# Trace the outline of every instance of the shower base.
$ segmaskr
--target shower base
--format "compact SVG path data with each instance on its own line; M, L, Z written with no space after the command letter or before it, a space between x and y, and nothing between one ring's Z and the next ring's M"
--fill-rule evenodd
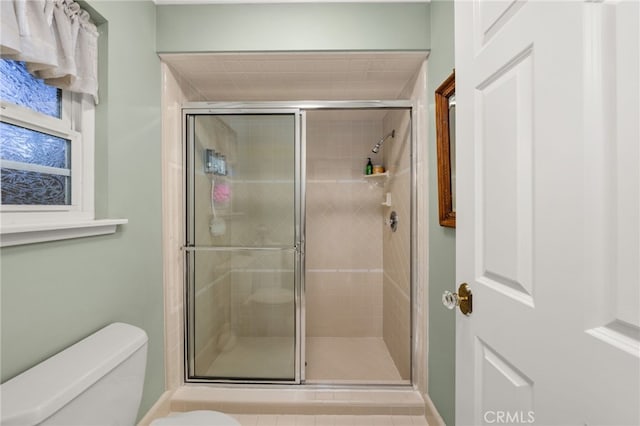
M230 350L220 353L208 369L205 375L211 377L227 378L244 377L259 379L274 379L291 377L294 367L294 346L293 339L289 337L238 337L236 343Z
M306 337L306 382L313 384L409 384L408 380L403 381L387 348L382 338L326 337Z
M382 338L370 337L306 337L306 384L362 385L376 384L381 385L397 385L410 384L409 380L401 377L389 352ZM286 337L238 337L236 342L230 350L220 353L202 376L225 378L278 379L290 377L294 369L293 339Z

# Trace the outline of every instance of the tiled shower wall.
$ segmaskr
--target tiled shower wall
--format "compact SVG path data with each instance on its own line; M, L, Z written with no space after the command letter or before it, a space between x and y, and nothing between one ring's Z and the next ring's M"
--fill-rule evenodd
M338 118L322 119L324 112L309 112L308 116L307 133L306 235L306 331L308 337L382 337L382 282L383 278L382 261L382 188L362 178L367 158L371 156L375 164L382 160L370 152L372 147L382 136L382 120L347 120Z
M391 211L396 211L399 221L397 231L393 233L388 225L383 227L383 337L402 379L411 379L411 346L410 342L411 330L411 262L411 166L410 162L411 146L411 125L410 116L407 111L390 111L383 121L385 135L393 129L397 130L394 138L387 141L384 151L384 162L390 174L385 186L385 192L391 193L392 207L384 207L384 217L388 218Z

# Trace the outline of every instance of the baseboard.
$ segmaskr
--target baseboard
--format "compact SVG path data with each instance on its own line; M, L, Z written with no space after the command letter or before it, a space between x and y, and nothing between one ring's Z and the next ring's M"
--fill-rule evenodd
M161 417L167 416L170 412L170 406L171 398L175 391L176 390L165 391L144 416L136 426L147 426L154 420Z
M429 396L428 394L423 394L423 398L425 402L425 415L427 422L428 426L446 426L446 425Z

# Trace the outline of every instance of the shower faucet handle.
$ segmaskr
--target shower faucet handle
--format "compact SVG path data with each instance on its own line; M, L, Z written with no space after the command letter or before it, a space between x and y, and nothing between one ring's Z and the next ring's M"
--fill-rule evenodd
M392 232L396 232L398 226L399 220L398 215L396 211L392 211L390 214L389 218L385 223L390 227Z

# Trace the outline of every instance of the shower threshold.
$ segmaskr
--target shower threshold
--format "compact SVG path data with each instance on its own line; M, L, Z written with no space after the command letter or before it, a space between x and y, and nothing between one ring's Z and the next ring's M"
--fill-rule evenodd
M319 388L294 385L285 385L268 388L253 388L240 385L228 386L204 385L184 385L176 390L170 400L170 411L213 410L233 414L286 414L335 415L345 414L360 415L400 415L425 416L425 404L419 392L411 387L400 389L369 389Z

